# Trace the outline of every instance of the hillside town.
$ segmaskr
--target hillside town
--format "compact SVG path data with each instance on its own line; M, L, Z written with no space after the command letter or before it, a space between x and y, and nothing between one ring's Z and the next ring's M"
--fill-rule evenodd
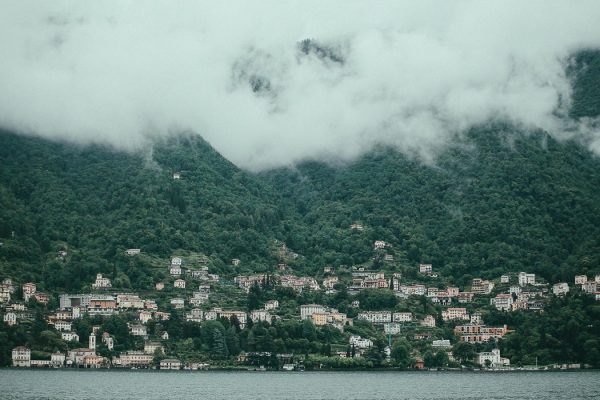
M274 327L278 322L295 321L310 329L325 328L339 337L327 351L328 358L364 358L375 346L376 337L383 338L382 353L388 361L392 355L393 343L400 339L415 343L410 364L405 368L426 369L425 351L433 351L459 366L463 360L452 353L458 343L479 344L485 350L472 354L469 365L490 369L511 369L511 361L501 355L497 344L516 328L505 324L489 324L486 320L490 310L506 313L525 312L542 314L549 301L575 291L600 301L600 276L575 275L572 282L545 282L529 272L506 273L494 279L473 278L467 287L445 286L434 265L425 263L414 266L412 278L405 278L401 272L369 269L364 266L342 267L324 266L321 279L296 274L283 262L269 271L225 277L212 273L205 256L199 260L176 255L164 267L166 279L154 283L154 291L139 293L119 290L105 274L98 272L87 292L50 294L39 291L37 282L15 282L6 276L0 285L0 303L3 323L10 327L35 324L41 315L56 348L52 353L29 347L26 339L12 350L12 367L83 368L149 368L165 370L201 370L229 365L244 368L264 368L264 359L277 359L276 369L289 370L301 369L311 355L310 349L301 354L280 352L241 351L233 357L216 363L209 357L177 357L181 353L165 327L174 318L201 326L209 321L223 321L238 332L256 325ZM266 289L313 299L347 294L349 305L342 310L327 304L314 302L289 306L288 302L274 298L255 304L251 299L255 293ZM365 294L391 296L397 300L395 307L371 309L359 300ZM373 253L387 264L393 263L394 257L385 241L373 242ZM127 330L110 322L115 315L124 318ZM357 329L366 326L374 332L370 337L359 336ZM142 249L126 249L127 257L139 257ZM563 364L555 368L579 368L580 364ZM280 244L279 251L299 256ZM231 308L231 298L238 299L239 308ZM349 229L361 231L363 225L353 224ZM233 258L230 265L238 267L242 261ZM409 304L424 304L430 307L409 307ZM60 251L58 257L67 257L67 251ZM84 319L92 325L80 323Z

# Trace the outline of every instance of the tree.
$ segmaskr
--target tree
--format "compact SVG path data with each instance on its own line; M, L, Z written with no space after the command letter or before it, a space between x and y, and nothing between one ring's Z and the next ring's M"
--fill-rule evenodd
M399 367L403 368L407 368L411 366L414 362L414 360L411 356L411 348L409 343L404 339L396 341L393 345L391 352L391 356L394 361Z
M219 329L215 328L213 331L212 345L211 354L213 358L218 359L224 359L229 356L229 352L225 338L223 334Z

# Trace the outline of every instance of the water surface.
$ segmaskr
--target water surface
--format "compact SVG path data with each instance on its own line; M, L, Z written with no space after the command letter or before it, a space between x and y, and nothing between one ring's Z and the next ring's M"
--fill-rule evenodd
M208 372L174 372L111 370L27 370L5 369L0 371L0 399L34 399L144 399L155 400L220 399L240 400L255 399L327 399L336 400L359 399L567 399L600 399L600 371L475 373L449 372Z

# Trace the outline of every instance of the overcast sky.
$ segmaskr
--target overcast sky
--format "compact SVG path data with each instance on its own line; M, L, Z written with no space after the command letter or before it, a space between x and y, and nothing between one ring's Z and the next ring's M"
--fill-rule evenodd
M487 120L501 118L529 127L541 127L559 136L565 125L558 117L568 106L571 91L564 72L570 54L584 47L600 47L600 2L596 1L388 1L194 1L0 1L0 126L52 138L108 143L124 149L137 149L153 137L191 129L206 138L217 150L239 166L255 170L288 164L307 158L350 160L376 143L391 143L403 151L430 160L450 139L452 134ZM303 47L298 44L309 37L313 43Z

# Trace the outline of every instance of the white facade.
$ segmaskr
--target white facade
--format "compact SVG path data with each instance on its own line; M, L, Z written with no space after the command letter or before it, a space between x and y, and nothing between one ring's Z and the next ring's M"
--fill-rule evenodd
M273 310L278 308L279 307L279 303L278 300L270 300L266 302L264 307L266 311L267 310Z
M433 340L432 345L433 348L448 348L452 347L450 340L446 339L443 339L439 340Z
M554 295L559 296L565 295L569 292L569 288L568 283L564 282L560 282L562 283L557 283L553 285L552 290Z
M305 305L301 305L300 308L300 312L301 320L311 319L312 314L317 313L322 313L326 312L326 307L322 305L316 304L309 304Z
M358 314L357 319L367 321L373 324L383 324L392 322L392 313L389 311L366 311Z
M174 287L176 288L180 288L185 289L186 285L186 281L182 279L178 279L174 281Z
M447 310L443 310L442 313L442 317L444 321L455 320L464 320L469 319L469 316L466 310L466 308L448 308Z
M394 313L393 314L393 322L411 322L413 319L412 313L408 312L396 312Z
M31 352L29 348L23 346L19 346L12 349L12 363L13 367L31 367Z
M510 361L506 358L501 358L499 349L494 349L490 352L486 352L478 353L477 358L476 356L475 362L483 366L489 365L492 367L510 366Z
M432 272L432 264L420 264L419 267L419 272L423 274L431 274Z
M67 321L56 321L54 324L55 329L59 331L71 331L71 323Z
M373 342L369 339L361 338L361 336L353 335L349 338L349 343L357 348L361 349L365 349L373 346Z
M387 246L386 245L385 241L378 240L374 242L374 248L377 249L383 249Z
M69 341L79 341L79 335L76 333L71 331L69 332L61 332L61 336L62 340Z
M496 307L497 310L504 311L510 311L512 307L513 301L512 295L510 294L499 294L494 298L490 299L490 304Z
M171 266L181 266L182 264L182 259L179 257L173 257L171 260Z
M505 283L509 283L510 279L509 275L502 275L500 279L500 282L504 284Z
M13 326L17 324L17 317L16 313L12 312L8 312L4 315L3 319L6 324L10 326Z
M94 288L108 288L112 287L111 281L100 273L98 273L96 277L96 281L95 282L92 286Z
M535 274L532 273L520 272L518 276L518 282L520 286L533 285L535 284Z
M575 284L578 285L582 285L587 282L587 276L585 275L576 275L574 279Z

